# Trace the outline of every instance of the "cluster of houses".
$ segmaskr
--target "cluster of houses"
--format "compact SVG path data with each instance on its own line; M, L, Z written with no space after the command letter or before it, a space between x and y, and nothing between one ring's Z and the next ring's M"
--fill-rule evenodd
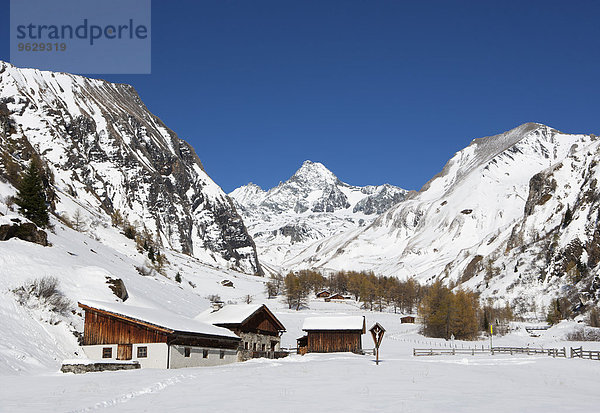
M352 300L352 296L345 295L338 293L333 293L328 290L322 290L315 295L317 296L315 297L325 299L323 300L327 302L336 301Z
M89 359L102 362L137 361L142 368L177 368L221 365L260 357L273 358L285 357L288 353L280 350L281 335L286 331L280 320L264 305L228 305L221 308L211 308L192 319L160 310L132 306L121 303L84 301L78 304L85 312L83 350ZM343 317L310 317L305 319L302 330L307 334L297 340L298 353L317 352L362 352L361 337L366 331L365 319L361 316Z

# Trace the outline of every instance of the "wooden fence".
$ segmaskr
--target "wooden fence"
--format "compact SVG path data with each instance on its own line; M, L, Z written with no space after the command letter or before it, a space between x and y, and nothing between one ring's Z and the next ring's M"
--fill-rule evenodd
M566 358L567 356L566 348L559 349L555 348L550 348L546 349L542 348L518 347L493 347L491 350L491 354L499 353L520 354L534 355L539 354L546 355L554 357L561 357Z
M448 349L444 348L413 348L413 356L457 355L494 354L510 354L545 355L553 357L572 358L581 358L595 360L600 360L600 351L585 351L582 347L576 348L570 348L570 353L568 353L565 347L560 349L556 348L547 348L513 347L500 347L484 348L483 346L480 348L476 347L470 348L452 348Z
M472 347L474 348L437 348L421 349L413 348L413 356L422 356L445 355L458 355L465 354L472 355L485 353L489 355L490 349Z
M571 348L570 354L571 358L581 358L595 360L600 360L600 351L587 351L582 349L584 348L580 347L578 348Z

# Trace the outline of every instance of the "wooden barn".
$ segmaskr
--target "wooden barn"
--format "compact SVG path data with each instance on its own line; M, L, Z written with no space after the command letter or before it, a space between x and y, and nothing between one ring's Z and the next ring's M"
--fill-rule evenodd
M159 368L174 368L221 365L237 361L237 355L240 338L229 330L161 310L131 306L121 303L87 301L78 303L85 312L83 347L86 356L93 360L137 360L142 367Z
M308 333L297 340L298 348L298 352L302 354L309 352L362 352L362 336L366 331L365 318L361 316L348 316L346 317L310 317L305 319L302 330Z
M228 305L220 309L210 309L197 316L197 320L228 329L238 335L241 339L238 357L240 361L261 357L272 358L278 358L286 356L287 352L280 352L281 335L285 332L285 327L269 309L266 305L256 304L243 304L241 305Z
M353 298L349 296L345 296L339 293L335 293L326 298L325 299L326 302L335 301L351 300Z
M317 298L327 298L331 295L330 291L326 290L325 290L318 292L316 295Z
M405 317L401 317L401 323L415 323L415 317L413 316L403 316Z

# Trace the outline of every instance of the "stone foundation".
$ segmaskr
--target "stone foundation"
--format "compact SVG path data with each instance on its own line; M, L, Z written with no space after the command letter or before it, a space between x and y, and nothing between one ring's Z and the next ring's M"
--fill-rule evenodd
M94 363L83 363L79 364L71 363L66 363L62 365L61 370L64 373L70 373L81 374L91 372L109 371L128 370L139 369L141 365L137 362L109 363L101 362Z

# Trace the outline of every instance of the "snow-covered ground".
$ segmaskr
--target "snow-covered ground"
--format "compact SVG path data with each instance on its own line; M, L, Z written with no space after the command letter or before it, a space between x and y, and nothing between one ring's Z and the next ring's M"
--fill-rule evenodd
M264 289L265 278L246 275L222 268L211 267L192 257L167 250L168 265L164 274L141 275L135 267L147 264L147 257L136 250L135 244L109 225L98 224L86 233L75 232L53 218L54 231L49 233L50 246L46 247L15 239L0 243L0 412L142 411L215 412L244 411L369 411L404 412L507 411L550 412L562 410L586 412L595 411L600 400L596 387L600 369L599 361L519 355L497 355L413 357L412 347L449 347L448 341L420 336L417 325L401 325L399 314L365 312L357 303L310 300L309 308L299 311L289 310L281 299L266 299ZM107 277L124 281L130 297L124 304L158 310L166 310L191 318L210 307L208 295L217 294L226 302L242 302L247 294L257 303L266 303L287 328L282 340L282 347L294 347L306 317L339 316L366 316L368 329L377 321L387 329L381 349L382 364L375 366L373 357L342 353L295 355L279 360L257 360L218 367L165 370L144 369L133 371L91 373L80 375L59 373L61 360L83 357L74 332L82 332L83 320L75 302L86 299L120 302L106 283ZM42 306L29 308L19 304L13 290L40 276L56 276L65 295L72 303L74 312L60 317ZM575 323L564 323L532 338L521 325L507 336L495 338L494 345L545 347L579 347L600 350L600 343L566 343L565 334L575 328ZM456 343L457 347L486 346L488 341ZM363 335L363 348L373 348L370 334ZM221 284L224 278L233 281L234 289ZM0 199L0 211L12 212ZM178 272L182 279L180 283L174 279Z
M600 361L552 358L547 356L497 355L412 357L412 347L449 346L445 340L425 338L417 333L417 326L399 324L399 315L363 312L352 305L316 302L311 303L311 309L298 312L284 310L281 303L271 300L270 305L289 330L284 336L284 343L291 344L300 336L300 322L311 314L350 315L365 314L369 328L377 320L387 329L381 348L381 364L376 366L372 356L361 356L348 353L295 355L279 360L262 359L218 367L171 370L146 370L94 373L75 375L49 371L34 376L0 377L0 411L46 412L97 411L139 412L144 411L287 412L324 411L447 412L495 412L516 411L539 412L571 411L586 412L595 411L600 401L597 384ZM548 347L563 346L560 328L554 328L537 338L529 337L522 329L496 340L497 345L544 345ZM366 334L363 339L364 348L372 348L371 338ZM599 343L585 343L583 347L599 349ZM458 347L476 344L469 342L455 342Z

